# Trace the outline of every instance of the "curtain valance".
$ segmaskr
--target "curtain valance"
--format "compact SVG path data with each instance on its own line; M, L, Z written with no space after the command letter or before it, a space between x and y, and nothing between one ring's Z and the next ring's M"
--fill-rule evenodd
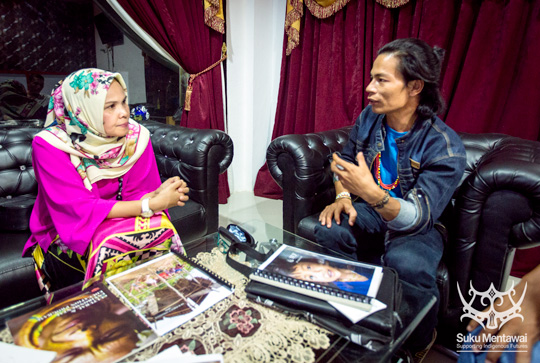
M214 30L222 34L226 33L225 32L225 22L223 8L223 0L204 0L204 20L205 24Z
M386 7L387 8L396 8L404 5L408 3L411 0L376 0L376 2Z
M327 18L333 15L344 7L351 0L305 0L306 6L315 17L321 19Z
M303 7L304 1L306 6L314 17L321 19L324 19L332 16L345 7L351 0L287 0L287 9L285 23L285 32L288 38L286 49L286 55L290 55L291 51L298 46L300 39L300 22L303 15ZM411 0L376 0L377 3L387 8L396 8L406 4Z

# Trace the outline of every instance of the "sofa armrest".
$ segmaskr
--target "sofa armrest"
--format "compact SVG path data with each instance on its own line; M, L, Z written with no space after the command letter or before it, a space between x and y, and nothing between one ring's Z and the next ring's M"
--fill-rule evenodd
M269 170L272 176L283 189L283 229L297 234L298 223L305 217L318 212L334 200L335 194L328 156L337 151L341 151L348 139L352 126L342 128L317 133L284 135L272 141L267 150L266 158Z
M151 132L151 139L157 162L160 176L163 180L175 176L180 176L187 184L190 189L189 198L204 206L207 213L207 232L217 231L218 223L218 176L225 171L232 162L233 154L233 144L231 138L223 131L212 129L196 129L164 124L153 121L140 122Z
M513 247L522 248L534 247L540 244L540 182L540 143L509 136L502 136L498 141L490 145L490 149L478 160L478 164L466 179L466 185L462 185L461 195L458 206L465 213L460 213L458 224L466 227L462 234L477 235L479 213L473 215L466 213L480 208L492 193L500 191L511 191L523 195L528 202L528 207L522 218L518 218L511 231L510 242ZM498 211L504 213L504 208ZM462 134L462 138L468 138Z
M450 270L450 275L454 277L462 290L469 288L469 280L478 291L486 291L492 282L496 290L504 287L511 268L515 248L528 248L540 245L540 166L540 143L500 134L484 134L478 135L460 134L467 150L469 164L467 175L460 188L455 202L453 222L449 229L453 240L449 247L447 264ZM456 294L453 294L451 305L458 306L460 302ZM473 155L480 148L485 149L477 157Z

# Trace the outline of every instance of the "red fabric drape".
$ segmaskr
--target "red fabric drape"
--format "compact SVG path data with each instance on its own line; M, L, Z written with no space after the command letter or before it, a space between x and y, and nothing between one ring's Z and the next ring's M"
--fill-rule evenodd
M367 103L365 89L370 80L369 73L376 52L382 45L396 38L417 37L446 50L441 86L448 105L447 111L441 116L454 130L473 133L500 132L528 139L538 140L540 129L540 75L537 64L540 57L540 1L536 0L413 0L399 9L388 9L370 0L352 0L345 8L328 19L318 19L305 11L301 22L300 45L282 60L281 78L273 137L294 133L317 132L352 124ZM281 190L273 180L264 164L259 172L255 186L255 195L273 198L281 198Z
M200 72L220 59L222 53L223 35L206 26L204 22L204 16L203 1L183 0L119 0L120 4L133 20L157 41L181 66L184 70L191 74ZM182 112L181 126L203 129L215 129L224 130L224 120L221 75L220 67L218 66L194 79L191 101L191 110ZM230 194L226 174L220 175L219 186L220 203L225 203Z

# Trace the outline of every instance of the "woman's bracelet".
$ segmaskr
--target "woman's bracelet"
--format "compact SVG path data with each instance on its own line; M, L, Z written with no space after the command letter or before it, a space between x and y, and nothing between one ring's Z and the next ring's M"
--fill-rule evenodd
M339 199L347 199L351 200L351 196L349 192L341 192L336 196L335 200L337 201Z
M379 201L375 203L370 204L371 207L376 209L380 209L384 207L388 202L390 197L388 190L385 190L385 194L383 198Z

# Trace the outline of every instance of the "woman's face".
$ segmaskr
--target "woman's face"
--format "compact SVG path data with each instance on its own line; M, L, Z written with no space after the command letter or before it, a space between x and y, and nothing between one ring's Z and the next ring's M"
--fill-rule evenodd
M413 85L406 85L403 76L398 69L399 59L390 54L381 54L376 58L371 71L371 83L365 88L368 95L368 99L373 111L378 114L397 115L408 106L412 99L410 92Z
M115 80L111 84L107 93L104 106L103 121L104 129L107 136L112 137L122 137L126 136L129 130L129 106L127 103L127 97L120 83Z
M329 282L337 281L341 276L340 270L325 264L314 263L310 262L298 262L295 267L294 274L296 278L306 281Z

